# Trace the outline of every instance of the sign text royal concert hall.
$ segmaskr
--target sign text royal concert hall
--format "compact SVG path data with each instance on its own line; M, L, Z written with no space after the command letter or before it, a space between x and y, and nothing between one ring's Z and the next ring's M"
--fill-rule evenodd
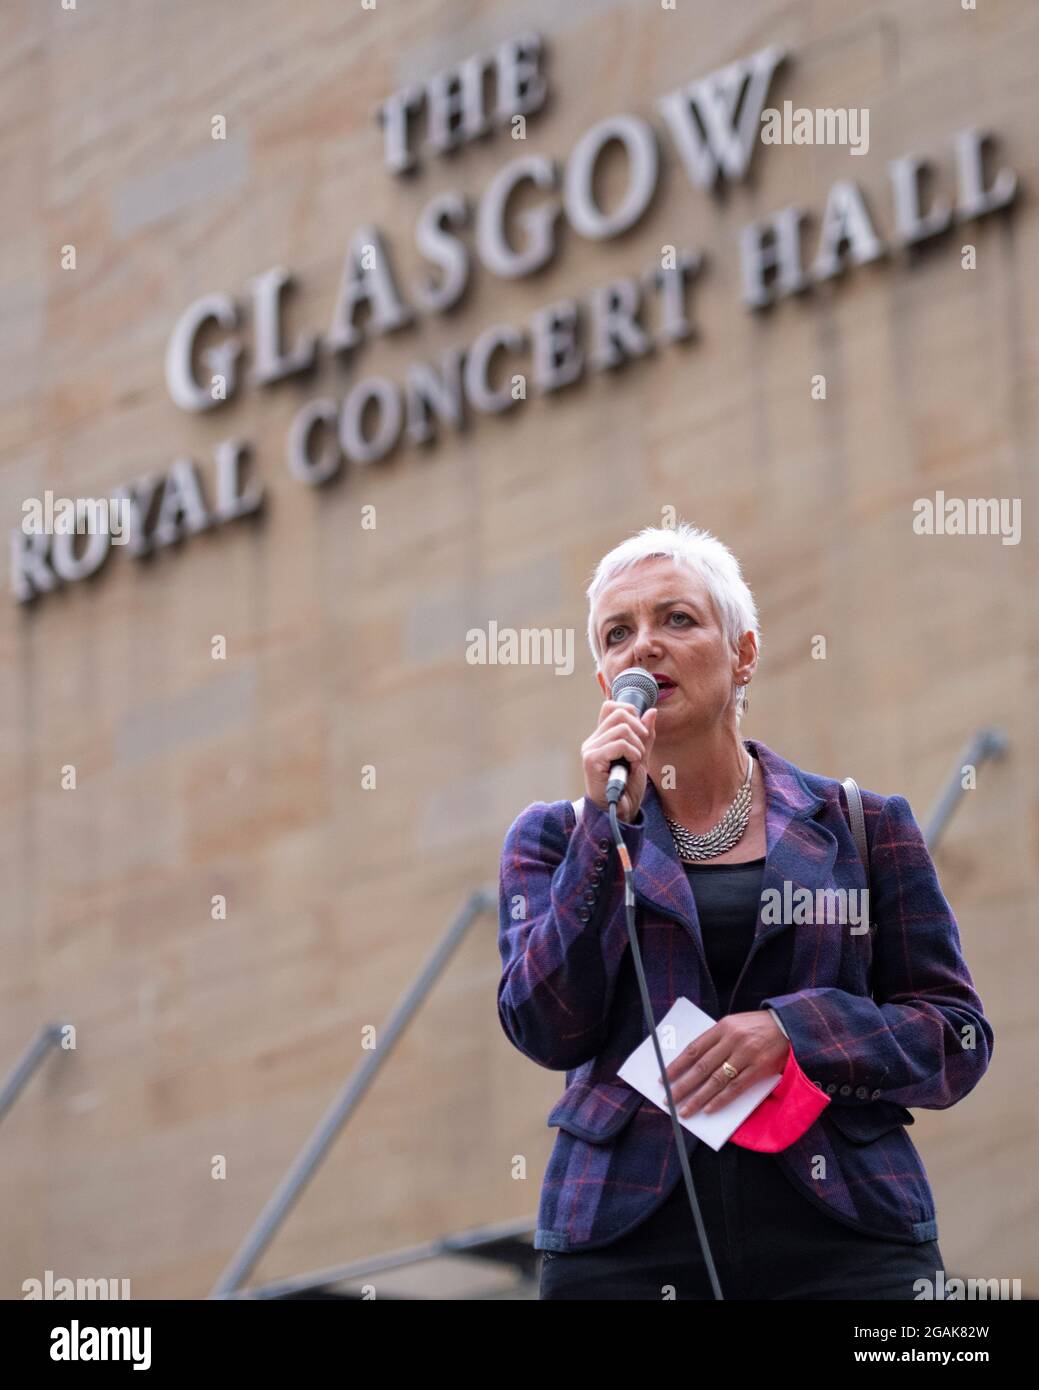
M160 469L142 456L142 472L110 494L126 526L90 523L90 505L26 500L22 522L11 530L11 587L22 602L99 571L115 544L136 557L264 508L262 468L243 421L248 395L297 378L297 388L345 371L352 384L338 393L316 386L295 412L282 445L284 466L301 485L317 486L380 463L402 445L430 447L480 416L503 415L592 373L617 368L682 340L709 341L697 319L697 285L712 269L709 255L695 245L664 241L650 262L572 298L532 304L524 322L496 321L467 305L462 340L431 361L416 354L399 379L364 372L365 347L387 334L409 334L418 345L423 322L456 310L474 290L486 296L490 282L531 277L580 242L603 243L631 231L643 218L672 168L708 197L728 186L737 189L771 143L847 143L849 156L868 148L868 113L796 109L789 98L770 106L774 89L796 78L796 64L779 49L767 48L659 96L652 113L609 114L583 133L563 159L523 152L504 162L474 200L448 188L434 193L419 212L412 238L428 269L408 284L395 270L392 239L371 221L356 226L322 331L289 328L296 282L291 270L277 265L250 277L244 291L208 291L189 305L171 328L165 356L165 380L173 404L187 413L237 417L205 466L187 455ZM1017 177L994 156L991 133L966 126L950 132L942 148L906 153L884 165L882 177L866 188L858 176L865 162L848 159L849 176L833 180L813 208L791 203L740 225L733 239L744 310L759 311L868 263L887 258L904 269L911 249L1014 202ZM401 180L421 177L423 163L488 136L526 144L528 123L543 114L549 93L547 53L539 35L527 34L394 94L377 111L387 173ZM607 210L596 197L597 176L606 157L614 159L620 192ZM143 456L157 447L142 439Z

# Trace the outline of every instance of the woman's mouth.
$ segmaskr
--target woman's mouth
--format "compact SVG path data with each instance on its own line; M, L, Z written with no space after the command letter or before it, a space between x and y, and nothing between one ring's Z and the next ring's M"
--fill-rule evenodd
M662 701L668 698L673 694L677 687L674 683L658 677L656 678L658 686L658 702Z

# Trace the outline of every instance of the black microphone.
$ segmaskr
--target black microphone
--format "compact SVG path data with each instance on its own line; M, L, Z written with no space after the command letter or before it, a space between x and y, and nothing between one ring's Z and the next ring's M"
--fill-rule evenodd
M611 686L611 700L632 706L640 717L647 711L655 707L658 699L659 687L653 675L642 668L635 667L624 670L616 677ZM626 759L620 757L611 764L606 790L607 805L614 805L618 802L626 787L630 766Z

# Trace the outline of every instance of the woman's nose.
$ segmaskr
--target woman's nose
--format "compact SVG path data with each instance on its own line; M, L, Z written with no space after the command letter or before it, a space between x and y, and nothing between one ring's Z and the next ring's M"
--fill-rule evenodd
M639 635L633 647L634 665L643 666L652 656L659 655L659 645L650 633Z

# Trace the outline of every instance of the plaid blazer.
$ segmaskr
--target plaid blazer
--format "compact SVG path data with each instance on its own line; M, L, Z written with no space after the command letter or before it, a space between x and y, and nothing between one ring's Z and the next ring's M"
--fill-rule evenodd
M871 1233L915 1244L938 1237L934 1203L924 1166L905 1128L915 1122L909 1108L945 1109L969 1094L992 1058L993 1033L963 957L957 924L907 800L862 790L871 863L870 930L824 921L774 921L775 913L760 911L753 943L732 996L732 1013L771 1007L778 1013L801 1069L832 1101L799 1141L774 1156L795 1186L832 1218ZM518 1051L545 1068L566 1072L566 1087L546 1122L558 1130L540 1193L535 1248L560 1251L601 1246L625 1234L660 1206L682 1176L669 1116L616 1075L618 1068L646 1034L625 919L622 872L610 834L608 815L586 799L579 824L570 800L528 805L508 829L501 858L498 1011L503 1030ZM655 1021L683 994L718 1019L719 1003L705 957L694 898L651 778L636 822L620 825L634 865L637 932ZM839 781L804 772L758 741L744 743L760 763L765 787L767 853L761 890L834 889L865 889L865 874L845 815ZM683 1129L688 1152L700 1141Z

